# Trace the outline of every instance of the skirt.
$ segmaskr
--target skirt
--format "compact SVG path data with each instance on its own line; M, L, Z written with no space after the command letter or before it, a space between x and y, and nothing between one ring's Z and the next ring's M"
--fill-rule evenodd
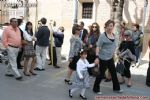
M72 86L70 87L75 88L89 88L90 84L89 86L89 75L86 69L85 71L83 71L81 72L83 76L83 79L82 80L80 79L78 73L77 75L77 71L74 75L73 78Z
M69 68L75 71L76 70L76 66L77 62L78 61L80 57L78 56L74 56L72 62L69 63Z
M26 58L31 57L35 57L36 56L34 48L32 41L28 42L28 44L24 46L24 54L23 52L24 57L28 57Z

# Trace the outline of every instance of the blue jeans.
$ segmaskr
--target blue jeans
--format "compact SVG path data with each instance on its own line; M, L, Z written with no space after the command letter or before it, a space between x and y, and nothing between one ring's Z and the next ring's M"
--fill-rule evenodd
M137 46L135 46L135 51L136 61L137 63L140 56L141 52L141 48Z

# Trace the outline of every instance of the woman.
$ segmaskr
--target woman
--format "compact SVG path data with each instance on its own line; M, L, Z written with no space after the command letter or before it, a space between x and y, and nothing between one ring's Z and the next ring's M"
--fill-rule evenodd
M127 31L126 24L125 22L121 22L120 26L121 28L120 33L120 37L119 35L120 39L120 43L122 40L123 42L125 38L124 37L124 33L126 29Z
M66 83L70 85L73 84L70 82L70 78L74 70L75 72L76 68L76 64L79 58L79 55L78 54L82 47L82 42L80 38L79 39L80 29L79 25L75 24L72 29L72 33L73 35L70 40L70 46L69 59L70 63L69 64L67 76L65 80L64 79L65 83Z
M89 62L89 63L93 63L96 57L95 53L96 49L96 44L100 35L100 28L98 24L97 23L93 23L90 30L88 38L88 52L87 56L88 54L87 59ZM88 68L88 71L90 75L92 75L91 68Z
M95 59L100 59L100 65L99 69L100 71L100 75L97 76L94 84L93 91L98 94L103 94L100 91L100 85L101 81L104 77L105 72L107 68L108 68L112 78L113 86L113 91L118 93L122 93L124 91L120 89L120 87L117 76L115 68L114 60L113 58L116 47L116 43L115 36L113 33L114 25L115 25L114 21L110 20L108 20L105 24L106 32L105 32L102 34L100 36L97 43L96 52L97 58Z
M133 54L131 55L134 56L135 56L134 43L132 40L132 32L130 30L126 30L124 33L124 41L122 41L120 45L119 50L120 55L121 55L128 50ZM121 80L120 84L126 83L125 82L124 76L125 77L128 79L127 87L131 87L132 83L131 82L131 74L130 70L131 62L135 60L134 58L133 60L133 56L132 58L130 56L124 55L125 56L121 56L121 60L123 60L124 66L124 68L125 66L124 71L121 76L122 76L122 82Z
M28 44L24 46L24 60L25 58L24 63L24 72L23 72L25 76L30 76L30 74L35 75L37 75L34 71L36 60L36 56L33 44L33 41L37 40L34 38L36 37L33 37L32 23L31 22L27 22L26 25L24 34L24 38L28 41ZM32 60L30 70L28 67L28 63L30 58L32 58Z

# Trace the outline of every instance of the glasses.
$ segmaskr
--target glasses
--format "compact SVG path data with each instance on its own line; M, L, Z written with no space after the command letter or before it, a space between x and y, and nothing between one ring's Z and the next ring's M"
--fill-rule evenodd
M92 26L93 28L97 28L97 26Z
M18 23L18 21L16 20L12 20L12 23Z

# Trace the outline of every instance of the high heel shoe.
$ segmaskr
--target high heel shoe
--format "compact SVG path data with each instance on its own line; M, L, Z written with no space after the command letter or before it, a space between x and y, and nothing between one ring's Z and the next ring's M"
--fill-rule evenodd
M22 73L26 76L30 76L30 74L25 72Z
M71 83L70 80L65 79L64 82L65 80L65 84L72 85L72 81Z
M37 75L35 72L31 71L29 72L33 75Z
M80 96L83 100L87 100L88 99L84 96L80 94Z

